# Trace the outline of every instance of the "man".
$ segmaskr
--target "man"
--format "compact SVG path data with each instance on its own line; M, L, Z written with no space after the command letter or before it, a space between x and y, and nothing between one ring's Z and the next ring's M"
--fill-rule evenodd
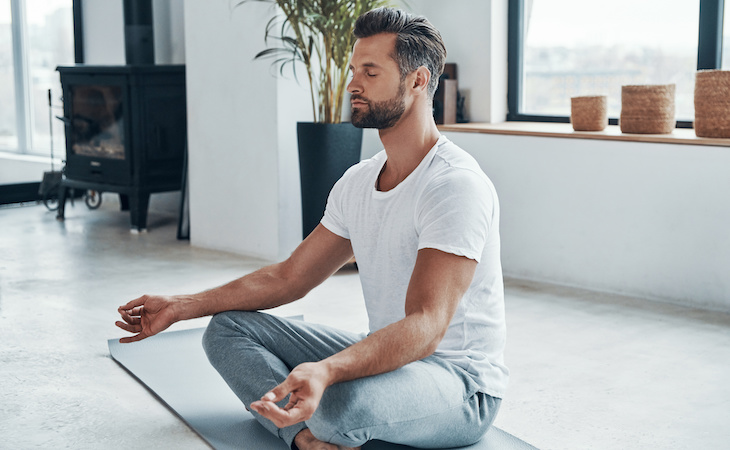
M323 220L286 261L264 268L218 288L188 296L143 296L119 308L123 321L118 326L137 335L121 340L128 343L158 333L176 321L214 314L202 342L210 360L235 393L265 427L282 438L291 448L308 449L353 448L373 439L425 448L441 448L468 445L481 439L494 419L509 376L502 357L505 340L503 289L499 251L499 209L495 190L474 159L439 134L432 115L432 101L447 53L437 30L424 18L387 8L364 13L356 23L350 82L352 121L356 126L378 128L385 151L350 168L332 190ZM354 253L357 261L370 322L370 333L365 337L319 325L278 318L258 312L299 299L350 260Z

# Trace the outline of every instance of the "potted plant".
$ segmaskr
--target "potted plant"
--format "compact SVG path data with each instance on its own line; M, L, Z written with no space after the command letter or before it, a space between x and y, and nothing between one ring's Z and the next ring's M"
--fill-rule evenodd
M390 5L389 0L241 0L238 5L252 1L267 2L278 6L281 13L273 17L266 26L265 41L270 47L257 54L255 58L274 58L273 65L278 67L282 74L287 66L291 67L296 77L298 65L303 65L306 70L312 105L313 122L298 122L297 127L302 204L303 237L307 236L318 224L324 211L327 197L333 185L351 165L359 162L362 142L362 130L341 121L342 111L348 78L350 60L355 39L353 33L355 21L363 13L375 8Z

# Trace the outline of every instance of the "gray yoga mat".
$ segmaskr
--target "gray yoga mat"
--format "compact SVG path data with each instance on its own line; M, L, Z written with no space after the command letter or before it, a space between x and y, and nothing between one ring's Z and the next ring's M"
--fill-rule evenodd
M135 343L121 344L115 339L108 341L111 356L174 412L192 429L214 448L220 450L236 449L257 450L288 450L287 446L261 426L245 408L208 361L201 344L204 328L165 332ZM474 445L461 448L472 450L519 450L536 448L493 426L483 440ZM404 450L410 447L374 441L363 446L363 450Z

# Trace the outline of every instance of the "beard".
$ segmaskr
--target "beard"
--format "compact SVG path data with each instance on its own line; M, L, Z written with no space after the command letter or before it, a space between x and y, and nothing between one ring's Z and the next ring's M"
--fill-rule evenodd
M351 115L351 122L355 127L362 128L386 129L394 126L405 112L406 107L404 98L405 94L405 85L402 83L395 97L391 99L379 102L371 102L364 98L356 95L351 98L367 102L368 106L366 110L360 109L353 109Z

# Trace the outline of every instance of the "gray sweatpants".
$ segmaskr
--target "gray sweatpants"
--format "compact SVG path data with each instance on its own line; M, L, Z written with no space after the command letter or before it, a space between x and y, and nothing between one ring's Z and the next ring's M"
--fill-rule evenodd
M483 437L496 416L501 400L478 391L478 386L464 370L436 356L430 356L391 372L336 384L327 388L313 417L305 422L281 429L268 420L251 411L263 426L286 442L291 448L295 435L307 427L319 440L349 447L358 447L371 439L423 448L444 448L470 445ZM364 336L321 325L280 318L257 312L230 311L213 316L203 339L203 344L210 361L246 407L285 380L293 368L301 363L320 361L361 340ZM287 404L285 398L279 405Z

